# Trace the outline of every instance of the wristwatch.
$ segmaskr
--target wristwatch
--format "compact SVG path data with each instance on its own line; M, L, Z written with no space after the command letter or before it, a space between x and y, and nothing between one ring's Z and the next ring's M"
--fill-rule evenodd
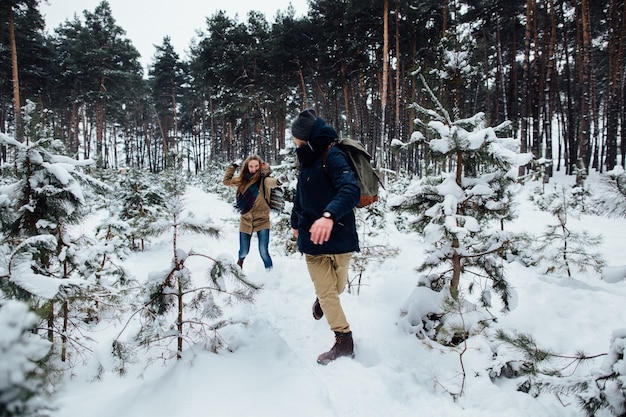
M322 217L330 219L334 221L334 217L333 214L327 211L325 211L324 213L323 211Z

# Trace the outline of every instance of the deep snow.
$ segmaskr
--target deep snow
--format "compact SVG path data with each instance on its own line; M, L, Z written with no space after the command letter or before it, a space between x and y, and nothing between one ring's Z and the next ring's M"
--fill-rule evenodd
M278 247L270 247L275 269L266 273L257 251L255 236L244 269L249 279L264 286L253 304L238 304L226 309L226 316L248 321L247 326L237 325L220 332L233 352L186 351L182 361L154 362L148 366L134 366L126 377L116 376L109 367L100 381L94 381L94 362L73 369L73 376L57 395L58 417L273 416L349 417L412 416L514 417L583 416L574 399L543 394L536 398L515 389L520 380L490 380L487 370L492 364L494 341L480 335L470 339L463 360L467 377L463 396L455 400L451 394L459 393L461 381L460 355L455 350L420 340L398 326L401 308L417 284L416 268L423 257L423 242L418 235L398 232L393 225L392 214L388 214L387 229L375 241L399 248L399 255L380 264L371 261L364 275L359 295L344 292L342 301L355 338L356 360L341 359L327 366L317 365L315 357L333 344L333 335L324 319L316 322L311 315L314 292L301 254L285 256ZM576 274L573 278L540 275L537 271L514 264L509 266L507 277L516 293L512 312L498 315L496 327L531 333L541 346L569 356L581 350L589 354L607 353L612 330L626 327L626 281L615 277L612 284L591 273ZM223 238L218 240L183 234L178 245L183 249L236 258L238 216L226 202L195 187L188 188L184 205L198 217L208 216L223 228ZM626 233L626 220L585 215L568 223L574 228L604 235L601 251L608 266L620 271L626 263L623 253ZM143 253L134 253L125 265L141 281L151 272L168 267L172 244L165 236L152 242ZM550 214L541 212L526 199L532 185L520 190L520 217L510 228L538 234L551 219ZM100 328L101 342L94 357L108 367L110 339L119 331L118 325ZM191 264L194 276L202 276L204 266ZM601 359L588 366L600 366Z

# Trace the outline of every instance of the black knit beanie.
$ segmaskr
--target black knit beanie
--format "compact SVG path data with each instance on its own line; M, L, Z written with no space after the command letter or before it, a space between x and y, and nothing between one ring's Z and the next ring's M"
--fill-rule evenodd
M317 119L317 115L313 109L305 109L299 114L293 122L291 128L291 132L293 137L306 141L310 141L311 139L312 130L313 126Z

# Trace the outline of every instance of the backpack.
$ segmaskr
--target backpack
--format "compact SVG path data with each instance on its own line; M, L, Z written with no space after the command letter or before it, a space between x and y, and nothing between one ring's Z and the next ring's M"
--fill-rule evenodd
M357 208L365 207L377 201L378 201L378 193L380 181L380 176L377 169L374 169L371 163L371 156L360 141L352 139L344 138L332 144L324 151L323 158L323 167L326 172L326 158L328 150L332 146L336 146L345 153L349 164L355 173L361 193Z
M282 213L284 208L285 203L284 198L284 190L280 187L275 187L270 190L269 200L266 195L265 200L271 210L278 213Z

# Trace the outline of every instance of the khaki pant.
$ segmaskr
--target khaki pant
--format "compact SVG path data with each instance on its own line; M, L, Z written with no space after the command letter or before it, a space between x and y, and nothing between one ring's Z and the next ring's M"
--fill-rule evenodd
M322 309L332 331L343 333L349 332L350 328L340 302L339 296L344 290L346 286L350 261L352 253L348 253L329 255L312 255L306 254L306 264Z

